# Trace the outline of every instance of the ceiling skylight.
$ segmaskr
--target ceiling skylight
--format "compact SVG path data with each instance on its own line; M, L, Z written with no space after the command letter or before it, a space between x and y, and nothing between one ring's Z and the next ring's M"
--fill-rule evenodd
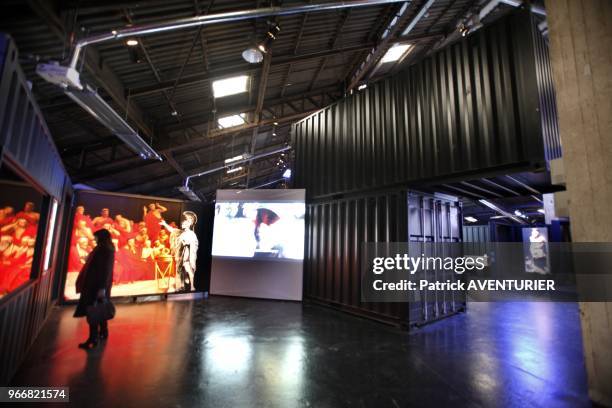
M245 124L246 122L245 118L247 114L243 113L238 114L222 117L218 119L218 125L220 129L228 128Z
M246 92L248 87L248 81L249 77L246 75L239 76L233 77L213 81L213 92L215 98L219 98L227 96Z
M392 62L399 60L406 52L410 48L410 44L396 44L388 50L381 60L381 63L385 63Z

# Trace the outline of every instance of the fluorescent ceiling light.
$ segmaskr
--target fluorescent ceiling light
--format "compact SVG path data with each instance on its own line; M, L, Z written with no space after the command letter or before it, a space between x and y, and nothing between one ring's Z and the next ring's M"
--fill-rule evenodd
M545 210L543 208L539 208L537 211L540 213L545 214Z
M233 168L227 170L227 174L234 173L239 171L243 169L243 167L242 166Z
M287 169L283 174L282 177L286 179L290 179L291 177L291 169Z
M213 89L214 97L217 98L246 92L248 85L248 75L242 75L240 76L232 77L224 79L213 81Z
M242 114L238 114L222 117L218 119L218 124L220 129L227 128L241 125L245 123L246 123L245 118L245 113L240 113Z
M479 221L474 217L470 216L466 216L465 218L464 216L465 221L472 223Z
M133 47L134 46L138 45L138 41L135 39L129 39L126 41L126 45L129 46Z
M239 155L229 158L224 161L225 163L226 164L240 160L244 158L244 155L240 154L242 155Z
M385 63L392 62L399 60L406 52L410 48L410 44L396 44L388 50L381 60L381 63Z

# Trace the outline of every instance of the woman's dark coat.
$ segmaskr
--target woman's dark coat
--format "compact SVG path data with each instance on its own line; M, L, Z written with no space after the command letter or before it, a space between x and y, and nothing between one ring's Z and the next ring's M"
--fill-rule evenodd
M113 277L114 255L114 251L108 247L98 246L91 253L86 263L77 280L77 287L81 287L80 294L80 298L75 312L73 317L84 317L87 313L87 307L93 304L97 298L98 291L105 288L106 297L110 298L111 289Z

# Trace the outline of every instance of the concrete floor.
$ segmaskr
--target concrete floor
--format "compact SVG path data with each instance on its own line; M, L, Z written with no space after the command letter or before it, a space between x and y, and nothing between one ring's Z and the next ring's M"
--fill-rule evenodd
M577 305L568 303L560 304L545 303L469 304L469 312L430 325L410 335L394 328L320 307L296 303L215 297L207 300L166 302L118 306L116 319L110 323L110 337L107 344L89 352L75 346L87 336L85 320L72 318L73 307L59 308L51 317L14 380L14 385L69 386L72 406L102 407L385 407L430 406L536 407L589 406Z

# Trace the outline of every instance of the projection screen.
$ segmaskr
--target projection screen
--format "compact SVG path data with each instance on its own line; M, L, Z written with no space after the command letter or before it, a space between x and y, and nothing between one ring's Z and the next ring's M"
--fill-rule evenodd
M216 199L212 249L211 294L287 300L302 300L302 267L304 247L305 190L218 190Z

